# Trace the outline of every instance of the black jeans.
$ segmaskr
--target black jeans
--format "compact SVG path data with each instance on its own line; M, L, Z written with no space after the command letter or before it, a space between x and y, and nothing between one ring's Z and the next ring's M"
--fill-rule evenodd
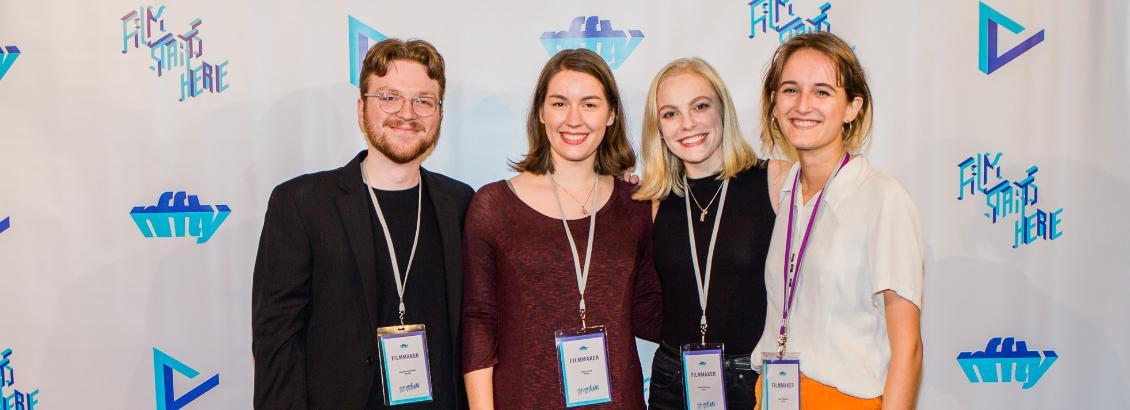
M653 362L649 392L649 409L684 409L686 405L684 395L684 380L681 361L678 348L663 343L656 352ZM754 391L759 375L751 369L748 354L725 355L723 366L726 393L726 404L728 409L748 410L754 407L756 400Z

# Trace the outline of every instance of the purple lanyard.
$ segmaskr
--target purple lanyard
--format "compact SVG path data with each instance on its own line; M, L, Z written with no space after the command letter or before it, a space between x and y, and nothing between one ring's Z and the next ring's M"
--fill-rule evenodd
M792 188L788 224L788 231L785 248L785 257L783 274L785 287L784 292L785 296L782 317L782 324L780 328L779 347L779 353L783 353L785 344L787 340L786 333L789 313L792 307L796 291L796 282L799 277L800 267L806 248L808 239L812 230L823 197L832 178L826 183L819 196L812 212L797 254L791 270L793 274L790 282L790 264L794 222L795 202L797 185L803 171L798 171ZM843 159L833 175L833 178L850 160L850 155L846 153Z

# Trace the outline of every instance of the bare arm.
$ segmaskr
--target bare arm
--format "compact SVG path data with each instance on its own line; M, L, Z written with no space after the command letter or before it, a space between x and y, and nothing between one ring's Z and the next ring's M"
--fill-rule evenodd
M915 304L890 290L885 290L883 294L891 356L883 396L882 409L914 409L920 379L922 363L922 343L920 329L920 311Z
M493 367L487 367L467 373L464 376L470 409L475 410L489 410L494 409L493 396Z
M778 204L780 196L780 192L785 178L792 165L792 162L781 160L769 160L767 167L767 178L769 193L769 199L775 213L778 212Z

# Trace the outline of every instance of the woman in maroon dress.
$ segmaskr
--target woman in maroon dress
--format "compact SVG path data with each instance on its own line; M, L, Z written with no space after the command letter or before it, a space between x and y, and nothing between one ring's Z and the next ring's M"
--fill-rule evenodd
M657 340L661 323L661 294L657 276L652 266L650 205L631 200L632 185L613 178L634 166L635 156L627 141L622 102L610 69L596 53L582 49L561 51L547 62L539 77L527 123L530 150L523 160L512 165L520 175L484 186L473 198L466 220L464 245L463 366L471 408L560 408L566 405L555 337L556 331L598 326L604 326L611 400L602 407L644 409L641 371L633 335Z

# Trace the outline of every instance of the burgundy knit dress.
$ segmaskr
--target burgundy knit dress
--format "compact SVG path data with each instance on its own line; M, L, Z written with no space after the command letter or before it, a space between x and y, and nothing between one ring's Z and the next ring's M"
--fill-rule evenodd
M494 402L498 409L540 409L565 407L554 340L556 330L580 328L577 281L572 256L561 220L540 213L522 202L503 180L481 187L470 204L464 230L464 279L462 361L464 373L494 366ZM652 265L650 204L631 200L632 186L616 179L610 201L597 212L592 259L586 292L587 324L606 326L613 403L590 408L643 409L642 375L633 335L656 341L662 322L662 302L658 277ZM580 256L584 259L589 223L588 217L568 221Z

